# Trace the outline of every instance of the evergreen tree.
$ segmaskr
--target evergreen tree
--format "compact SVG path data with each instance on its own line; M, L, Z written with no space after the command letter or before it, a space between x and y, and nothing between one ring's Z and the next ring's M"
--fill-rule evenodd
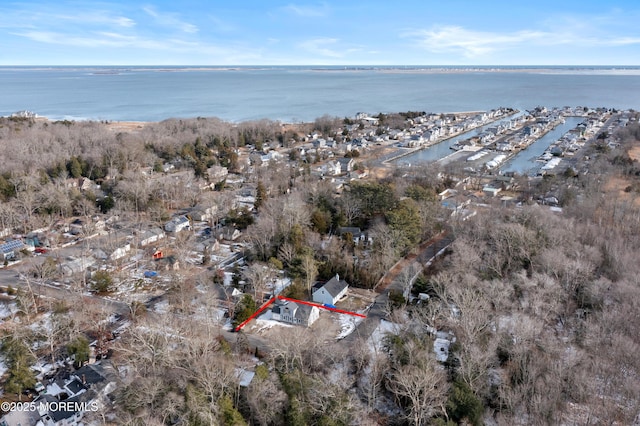
M36 380L35 373L30 367L35 361L35 357L31 354L25 343L12 336L6 338L2 345L2 352L5 356L7 367L7 377L4 388L6 392L16 394L20 396L24 390L35 387Z
M89 342L84 336L78 336L77 338L70 342L67 348L68 353L75 356L75 366L78 367L82 366L85 362L89 360L90 351L90 347Z
M69 174L74 178L78 178L82 176L82 166L78 158L74 156L69 162L68 167Z
M260 181L257 185L256 192L256 196L254 204L254 209L257 211L263 205L265 200L267 196L266 188L264 184Z

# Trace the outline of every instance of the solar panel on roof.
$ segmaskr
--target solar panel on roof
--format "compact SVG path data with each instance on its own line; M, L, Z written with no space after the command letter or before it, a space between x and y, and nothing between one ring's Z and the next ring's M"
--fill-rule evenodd
M0 246L0 251L5 252L13 251L13 250L21 248L24 246L23 242L19 240L13 240L15 241L10 241L1 245Z

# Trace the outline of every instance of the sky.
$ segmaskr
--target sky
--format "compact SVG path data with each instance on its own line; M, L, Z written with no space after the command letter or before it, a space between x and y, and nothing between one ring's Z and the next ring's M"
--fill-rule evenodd
M640 0L538 0L534 1L472 0L419 0L415 1L337 0L314 2L251 0L240 1L196 0L160 0L145 2L130 0L95 1L71 0L22 1L2 0L0 4L0 66L72 65L194 65L203 66L248 65L629 65L640 65Z

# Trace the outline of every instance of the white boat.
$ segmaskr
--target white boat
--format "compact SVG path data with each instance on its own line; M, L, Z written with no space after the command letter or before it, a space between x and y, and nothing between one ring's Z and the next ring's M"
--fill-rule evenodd
M552 159L553 157L553 155L549 152L545 152L538 158L543 161L548 161Z

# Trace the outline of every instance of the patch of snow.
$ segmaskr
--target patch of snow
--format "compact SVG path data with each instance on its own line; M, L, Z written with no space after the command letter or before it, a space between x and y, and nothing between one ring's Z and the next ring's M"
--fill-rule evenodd
M9 303L1 303L0 306L0 320L10 317L18 310L16 304L13 302Z
M338 320L340 324L341 330L336 338L337 340L342 339L352 333L360 322L362 322L364 318L346 314L339 314Z
M255 377L255 372L246 370L242 368L236 368L235 370L235 374L239 381L239 386L244 387L248 387L253 379L254 375Z
M226 310L222 308L216 307L202 306L196 307L196 312L195 317L200 321L209 323L211 322L218 323L222 323L225 318Z
M52 396L56 396L66 391L64 389L60 388L56 382L53 382L46 387L46 389L45 393Z
M116 334L120 334L124 331L130 326L131 326L131 322L129 321L124 321L120 326L113 330L113 333Z
M160 301L154 305L154 311L161 314L165 314L169 312L169 302L166 300L162 300Z
M372 351L375 352L382 350L386 334L398 334L400 329L400 325L387 321L383 319L378 326L374 331L370 337L368 342Z
M266 284L266 287L272 290L273 294L276 295L280 294L283 290L289 286L292 282L290 278L280 278L278 279L277 279L272 282Z
M265 330L270 329L275 326L286 327L293 327L293 325L288 324L272 319L272 314L271 310L267 310L256 319L255 322L256 323L252 331L259 333Z
M233 326L231 318L227 318L227 320L222 327L223 330L228 331L232 331L234 327Z

